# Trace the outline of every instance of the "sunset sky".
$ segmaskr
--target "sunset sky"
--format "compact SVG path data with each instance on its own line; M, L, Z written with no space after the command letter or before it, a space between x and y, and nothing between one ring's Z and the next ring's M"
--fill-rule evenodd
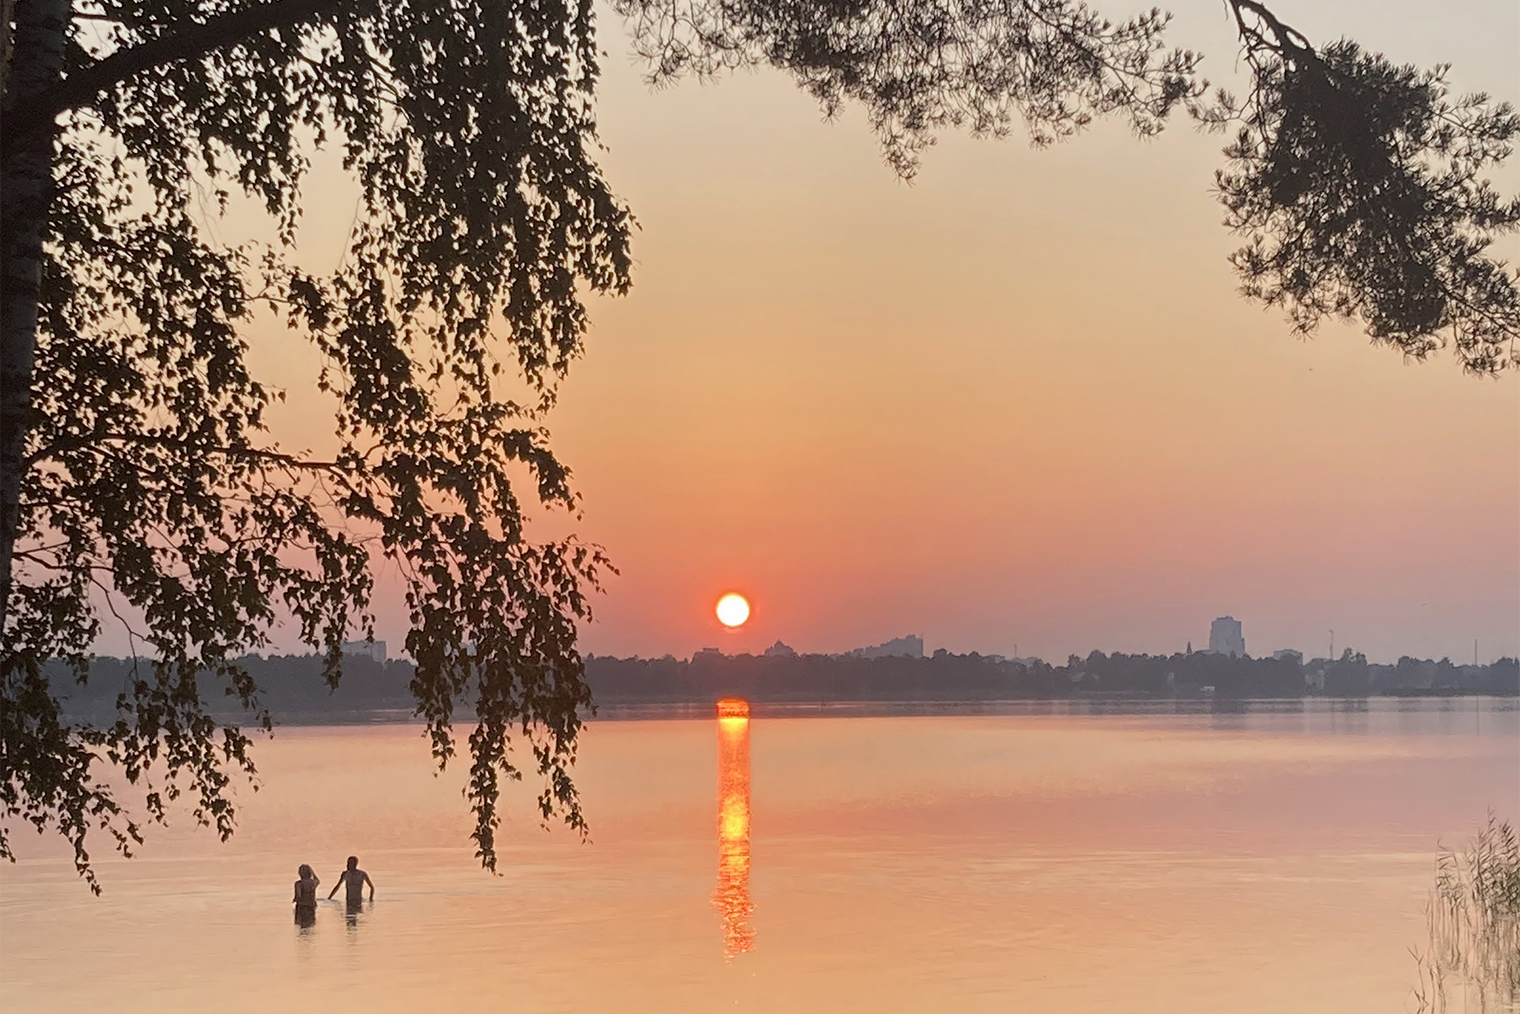
M911 186L893 177L859 115L825 123L812 101L772 70L650 92L614 16L605 15L601 119L607 174L639 218L633 294L595 301L587 357L574 368L549 426L586 502L579 533L606 546L622 571L600 599L583 647L600 654L684 655L703 645L755 652L779 638L802 651L837 651L913 632L933 647L1060 658L1090 649L1168 652L1207 642L1209 620L1227 612L1241 619L1253 655L1288 646L1323 655L1329 637L1383 660L1406 654L1464 659L1520 653L1520 377L1470 379L1444 354L1423 365L1371 346L1353 327L1329 327L1308 344L1291 336L1280 314L1241 300L1225 256L1235 245L1209 192L1221 142L1178 119L1162 138L1141 144L1112 122L1051 150L945 135ZM1347 33L1401 61L1453 64L1453 87L1520 99L1514 59L1520 11L1512 1L1282 4L1279 14L1320 42ZM1231 80L1235 53L1223 4L1191 0L1175 5L1174 43L1204 49L1210 79ZM316 177L302 251L320 263L347 232L353 201L326 198ZM294 385L299 339L267 328L256 343L255 358ZM755 614L739 632L723 631L711 607L729 589L747 594ZM405 632L393 575L382 575L378 636L399 642ZM1512 194L1520 180L1512 166L1501 182Z

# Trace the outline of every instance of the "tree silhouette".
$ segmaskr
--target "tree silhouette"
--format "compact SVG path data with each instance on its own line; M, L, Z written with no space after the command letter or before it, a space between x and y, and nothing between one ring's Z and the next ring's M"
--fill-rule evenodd
M574 636L606 561L594 545L529 540L514 476L529 475L533 500L575 511L568 472L548 448L540 420L586 333L585 292L628 288L630 219L595 163L598 56L590 0L0 0L0 194L0 592L4 637L0 732L0 855L17 820L63 832L93 887L86 838L99 827L127 851L141 834L96 768L109 760L143 791L149 819L184 791L198 819L231 834L230 776L253 769L246 733L214 719L201 689L208 675L267 727L255 682L236 658L262 643L277 614L291 614L337 684L345 632L368 627L371 561L383 556L406 575L414 694L440 764L451 758L455 708L471 712L469 788L479 857L492 867L500 780L522 776L512 743L527 743L543 816L584 826L569 769L588 696ZM1252 0L1229 0L1252 81L1243 99L1207 89L1196 54L1166 47L1164 13L1113 22L1073 0L617 0L656 81L759 63L782 68L831 112L853 102L865 108L894 170L908 176L939 129L999 135L1021 122L1037 145L1072 135L1099 116L1122 116L1138 135L1156 134L1176 109L1234 135L1218 185L1231 225L1247 238L1236 259L1247 295L1284 306L1301 331L1332 315L1360 319L1373 339L1418 357L1451 343L1465 369L1490 373L1513 363L1517 287L1487 248L1520 214L1481 174L1508 155L1517 117L1481 96L1449 99L1440 70L1419 74L1344 42L1318 48ZM315 387L334 405L335 452L320 459L277 446L264 425L276 393L248 370L246 324L257 311L278 312L322 355ZM65 658L82 681L102 610L119 607L152 659L123 682L114 723L65 721L42 667ZM361 191L361 208L340 268L319 277L291 259L312 146L336 147ZM201 222L200 202L223 206L238 192L258 199L276 226L270 245L229 246Z

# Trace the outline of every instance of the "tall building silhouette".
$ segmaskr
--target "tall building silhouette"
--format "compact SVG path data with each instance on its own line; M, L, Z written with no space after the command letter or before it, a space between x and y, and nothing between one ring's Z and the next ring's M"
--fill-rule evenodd
M366 657L383 664L387 661L387 642L383 640L373 641L353 641L343 642L341 650L343 655Z
M754 909L749 890L750 860L750 782L749 709L747 701L727 697L718 702L718 787L717 810L718 870L713 902L721 917L725 960L755 949L755 935L749 919Z
M910 634L890 640L882 644L854 649L848 655L870 659L897 656L920 658L924 655L923 640L919 635Z
M1229 615L1214 619L1210 631L1209 652L1242 657L1246 655L1242 623Z

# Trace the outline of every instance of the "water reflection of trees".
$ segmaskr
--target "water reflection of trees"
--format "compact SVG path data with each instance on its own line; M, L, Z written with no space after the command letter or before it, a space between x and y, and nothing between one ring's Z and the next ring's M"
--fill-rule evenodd
M725 958L752 951L755 945L755 935L750 919L754 906L750 898L750 769L748 704L742 700L726 699L718 704L718 798L717 802L718 872L713 901L721 916Z

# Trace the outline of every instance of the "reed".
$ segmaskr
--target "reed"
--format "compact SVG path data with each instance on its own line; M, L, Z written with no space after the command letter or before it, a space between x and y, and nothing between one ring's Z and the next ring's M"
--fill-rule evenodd
M1428 951L1415 954L1420 979L1414 993L1419 1014L1459 1014L1520 1011L1520 839L1511 825L1489 814L1487 823L1461 853L1442 847L1436 859L1435 881L1427 903Z

